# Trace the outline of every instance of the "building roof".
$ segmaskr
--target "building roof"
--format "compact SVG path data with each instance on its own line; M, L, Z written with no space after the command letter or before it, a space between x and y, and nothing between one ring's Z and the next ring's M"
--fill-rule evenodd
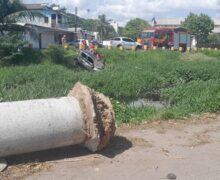
M54 5L48 6L48 4L44 3L41 4L24 4L24 5L27 9L28 10L41 10L45 9L50 10L55 12L59 12L58 13L63 15L64 16L68 17L70 16L66 13L66 9L64 8L60 8L60 6L58 5L52 4Z
M44 4L24 4L25 7L29 10L40 10L44 9L48 7L47 4L43 3Z
M168 18L170 19L157 19L156 22L156 26L160 25L163 26L163 25L166 26L177 26L181 25L181 21L185 20L181 18L176 19L172 18L174 19Z
M186 20L183 18L169 18L167 19L158 19L156 20L157 24L155 25L180 25L182 21ZM215 26L220 26L220 18L216 18L212 19L214 22Z
M66 9L65 8L61 8L59 7L61 6L57 5L54 4L50 6L49 7L47 3L43 3L39 4L24 4L24 6L25 6L27 10L46 10L44 9L55 11L53 12L57 12L67 17L69 17L68 13L65 12Z
M171 27L173 26L178 27L180 26L182 21L184 21L184 18L169 18L167 19L157 19L156 22L157 22L155 26L157 27L160 26L171 26ZM213 19L215 27L214 28L213 33L220 33L220 18L215 18Z
M66 8L60 7L60 5L54 4L50 5L50 6L46 3L37 3L39 4L35 3L37 4L23 4L26 8L28 10L38 10L47 9L61 13L62 13L67 16L69 13L66 13Z

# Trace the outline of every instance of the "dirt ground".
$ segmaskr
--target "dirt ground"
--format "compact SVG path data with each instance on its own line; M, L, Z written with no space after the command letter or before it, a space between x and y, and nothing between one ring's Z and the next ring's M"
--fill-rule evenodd
M29 154L11 157L7 159L9 166L4 172L0 173L0 179L6 179L45 180L76 180L110 180L115 179L124 180L128 179L141 180L145 179L150 180L154 180L167 179L167 175L171 173L175 175L177 180L220 180L220 114L204 114L203 116L180 120L172 121L157 121L140 125L122 126L117 129L116 135L107 148L98 154L92 154L86 149L80 146L75 146L53 150L33 153Z

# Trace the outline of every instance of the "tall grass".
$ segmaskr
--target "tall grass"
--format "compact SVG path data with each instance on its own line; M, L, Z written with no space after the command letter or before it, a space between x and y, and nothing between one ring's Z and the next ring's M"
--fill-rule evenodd
M199 51L204 54L211 57L217 57L220 61L219 57L220 59L220 50L206 49L202 50L200 49Z
M216 60L211 61L199 60L195 61L179 60L181 55L179 52L159 51L136 52L126 51L122 52L117 50L107 51L109 50L100 50L106 63L106 67L103 71L97 72L91 72L74 68L67 68L60 63L55 62L36 65L14 67L0 68L0 101L10 101L37 98L44 98L65 96L74 84L79 81L98 91L103 93L111 98L115 109L118 122L138 122L150 119L159 118L175 118L189 115L195 113L219 111L220 107L220 88L220 61ZM171 107L163 109L156 109L151 107L139 108L131 108L126 105L128 102L140 98L146 98L154 100L163 100L171 102Z

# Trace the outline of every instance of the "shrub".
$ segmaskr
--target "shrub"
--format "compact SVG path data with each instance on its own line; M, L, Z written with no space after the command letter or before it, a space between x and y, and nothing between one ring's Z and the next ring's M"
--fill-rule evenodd
M50 45L45 51L44 49L44 54L45 60L50 62L53 63L67 66L68 67L75 67L75 58L77 57L77 53L76 49L73 48L65 49L61 46Z
M20 34L16 33L10 33L8 34L0 37L0 42L1 40L0 47L0 58L1 66L27 65L32 64L37 64L42 62L42 54L40 50L36 50L31 48L25 47L26 44L27 43L22 40L22 36Z
M1 64L11 64L11 61L15 61L15 59L16 59L22 55L22 53L18 51L24 46L25 42L24 43L21 39L21 35L17 33L9 33L9 34L2 36L0 36L0 58Z

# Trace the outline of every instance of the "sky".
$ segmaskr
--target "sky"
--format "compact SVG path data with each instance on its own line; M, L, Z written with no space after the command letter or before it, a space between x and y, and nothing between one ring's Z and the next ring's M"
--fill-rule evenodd
M154 17L157 19L168 18L184 18L191 12L199 14L200 13L204 13L208 15L213 18L220 18L220 0L23 0L24 3L46 3L50 4L54 3L66 8L68 12L74 13L75 6L78 10L78 15L83 18L97 18L98 15L105 14L107 18L116 21L119 25L124 26L130 19L139 18L149 21Z

